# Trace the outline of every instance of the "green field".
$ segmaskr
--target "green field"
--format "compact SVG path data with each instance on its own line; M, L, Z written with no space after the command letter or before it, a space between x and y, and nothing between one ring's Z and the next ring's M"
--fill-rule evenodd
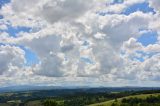
M136 98L134 97L144 99L152 95L152 96L156 96L160 95L160 93L156 93L158 94L143 94L131 96L124 97L122 98L118 98L117 101L119 104L123 98ZM89 106L111 106L111 104L116 100L110 100L108 101L99 103L88 105Z
M40 100L37 100L33 101L29 101L29 102L24 105L26 106L43 106L41 101Z

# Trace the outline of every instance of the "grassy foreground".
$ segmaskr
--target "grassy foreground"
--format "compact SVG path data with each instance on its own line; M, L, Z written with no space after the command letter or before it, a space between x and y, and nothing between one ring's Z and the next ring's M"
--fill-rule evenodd
M155 93L157 94L143 94L131 96L124 97L122 98L118 98L117 101L119 103L121 103L121 101L123 98L127 98L125 99L130 98L136 98L134 97L138 98L145 99L150 96L156 96L160 95L160 93ZM88 105L89 106L111 106L112 104L115 100L110 100L108 101L99 103Z

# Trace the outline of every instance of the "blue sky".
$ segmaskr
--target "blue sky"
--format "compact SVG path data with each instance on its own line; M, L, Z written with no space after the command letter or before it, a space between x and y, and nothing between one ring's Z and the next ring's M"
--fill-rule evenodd
M10 34L9 35L13 37L17 37L18 35L18 33L23 32L28 32L32 29L31 28L25 27L18 27L8 26L8 29L4 31Z
M151 44L155 44L157 41L157 35L158 37L157 32L151 31L152 32L147 32L141 35L137 40L137 42L143 43L142 44L142 45L147 46Z
M5 4L10 2L10 0L1 0L0 3L0 8Z
M128 15L132 13L137 11L141 11L145 13L152 12L150 13L155 13L153 8L149 7L149 3L145 2L143 3L141 3L135 4L127 8L123 13L123 14Z
M37 55L29 49L25 48L26 47L21 47L25 52L26 63L27 61L26 65L31 66L29 65L33 65L39 62Z

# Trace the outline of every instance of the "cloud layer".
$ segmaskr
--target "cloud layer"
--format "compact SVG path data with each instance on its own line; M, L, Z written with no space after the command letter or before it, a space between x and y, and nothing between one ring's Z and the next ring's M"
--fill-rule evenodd
M0 13L3 17L0 21L0 77L1 75L0 82L3 86L12 85L12 83L19 84L30 84L65 85L65 86L72 85L76 85L77 81L81 85L99 86L102 85L108 86L139 85L144 82L144 86L157 86L158 81L160 81L160 53L159 37L160 31L159 17L160 15L160 2L157 0L127 0L117 3L112 0L84 0L86 1L78 0L11 0L11 3L6 4L1 8ZM154 12L143 12L138 10L127 15L122 13L129 7L140 3L148 3L148 8L153 8ZM157 34L148 36L156 36L157 41L153 44L145 45L137 39L150 32L154 32ZM38 62L35 62L31 55L36 55ZM34 62L27 66L27 60ZM18 30L13 37L13 30L15 29ZM30 51L32 54L28 53L26 49ZM29 27L29 31L25 29ZM30 55L29 58L25 55Z

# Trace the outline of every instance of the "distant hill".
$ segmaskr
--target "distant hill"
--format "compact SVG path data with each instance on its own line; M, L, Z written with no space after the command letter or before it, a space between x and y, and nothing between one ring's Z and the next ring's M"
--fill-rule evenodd
M41 90L50 90L65 89L76 89L84 91L93 93L100 92L115 92L130 91L135 91L150 90L160 90L160 87L128 87L130 86L122 87L96 87L92 88L94 87L82 86L70 86L66 87L58 86L37 86L27 85L24 85L20 86L15 86L1 87L0 89L0 93L4 92L8 92L21 91L26 91Z
M0 92L9 92L20 91L24 91L37 90L45 90L58 89L63 89L63 87L57 86L35 86L25 85L23 86L14 86L4 87L0 88Z

